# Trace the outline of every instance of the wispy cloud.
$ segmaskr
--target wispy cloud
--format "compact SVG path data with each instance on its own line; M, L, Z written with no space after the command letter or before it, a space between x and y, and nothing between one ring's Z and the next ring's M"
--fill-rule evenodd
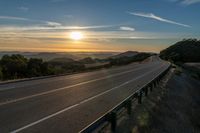
M21 17L9 16L0 16L0 19L12 20L21 21L25 21L34 22L33 25L29 26L1 26L1 29L2 27L5 31L6 29L9 30L79 30L94 29L107 28L119 26L120 25L97 25L81 26L67 26L62 24L58 22L50 21L41 20L25 18Z
M148 13L134 12L128 12L129 14L142 17L154 19L158 21L159 21L172 24L181 26L186 27L190 27L192 26L181 23L177 22L167 19L157 16L152 13Z
M200 0L167 0L170 2L177 2L183 5L187 5L185 6L189 5L196 4L200 3Z
M49 21L40 20L25 18L21 17L9 16L0 16L0 19L10 20L23 21L37 22L44 25L52 27L61 26L62 24L57 22Z
M20 17L8 16L0 16L0 19L4 19L13 20L25 21L29 21L29 19Z
M63 26L58 23L50 22L46 23L48 24L42 26L40 25L24 26L4 26L6 25L0 26L0 31L14 31L12 32L19 31L51 31L51 30L55 31L70 30L83 30L96 29L100 29L112 27L114 26L110 25L98 25L82 26Z
M20 6L22 7L18 7L19 10L24 11L28 11L29 9L30 8L26 7Z
M56 27L61 26L63 25L57 22L46 21L46 24L51 27Z
M120 30L127 31L134 31L135 29L131 27L122 26L121 25Z
M183 0L181 3L185 5L189 5L193 4L200 3L200 0Z

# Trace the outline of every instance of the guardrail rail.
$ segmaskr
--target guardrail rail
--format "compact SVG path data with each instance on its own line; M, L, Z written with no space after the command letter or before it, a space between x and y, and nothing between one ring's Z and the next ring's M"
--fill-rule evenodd
M159 73L155 78L151 80L146 84L144 85L139 89L128 97L113 108L100 117L89 125L80 131L80 133L89 133L93 132L103 125L104 123L109 122L111 125L111 131L114 132L116 131L117 121L117 112L124 108L127 110L128 115L131 115L132 107L132 105L133 101L137 100L140 105L142 102L142 97L143 95L147 96L149 92L149 91L153 91L153 88L155 88L166 74L169 70L171 66L171 64L169 64L169 66L164 70Z

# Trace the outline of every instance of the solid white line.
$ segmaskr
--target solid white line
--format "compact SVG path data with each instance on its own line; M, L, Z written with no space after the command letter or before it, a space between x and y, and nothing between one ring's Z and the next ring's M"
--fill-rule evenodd
M73 108L85 103L90 101L94 99L103 95L112 91L128 84L147 75L152 72L158 69L157 67L156 69L154 69L144 74L130 80L120 85L110 89L99 94L91 97L87 99L83 100L83 101L68 107L61 110L57 112L47 116L43 118L29 124L13 131L10 132L12 133L16 133L28 128L33 126L46 120L60 114ZM159 67L160 69L163 65L160 67Z
M17 88L14 86L10 86L2 89L0 89L0 92L9 90Z
M126 71L119 73L111 75L104 77L91 80L83 82L77 84L64 87L48 91L47 91L40 93L32 95L31 95L24 97L11 100L10 100L0 103L0 106L8 104L17 102L28 99L33 98L35 97L44 95L59 91L70 88L86 84L97 81L106 79L122 75L128 73L142 69L146 68L146 66L141 68L140 68L127 71Z

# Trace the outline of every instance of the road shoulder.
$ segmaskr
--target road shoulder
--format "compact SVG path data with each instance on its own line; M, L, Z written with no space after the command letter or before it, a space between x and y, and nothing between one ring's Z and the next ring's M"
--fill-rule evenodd
M117 132L124 133L130 132L135 133L147 133L145 132L152 133L169 133L173 132L177 133L188 132L197 133L195 132L200 132L200 122L199 120L200 116L199 111L200 113L200 90L198 87L200 86L200 82L192 77L185 73L178 74L178 75L171 71L171 77L170 73L162 82L160 86L155 89L150 95L143 100L143 104L134 106L131 117L126 117L118 124L118 128Z

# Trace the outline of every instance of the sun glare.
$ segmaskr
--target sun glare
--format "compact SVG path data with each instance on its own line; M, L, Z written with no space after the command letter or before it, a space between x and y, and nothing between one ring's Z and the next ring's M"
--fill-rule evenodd
M71 32L70 34L70 38L73 40L81 40L83 38L83 34L80 32Z

